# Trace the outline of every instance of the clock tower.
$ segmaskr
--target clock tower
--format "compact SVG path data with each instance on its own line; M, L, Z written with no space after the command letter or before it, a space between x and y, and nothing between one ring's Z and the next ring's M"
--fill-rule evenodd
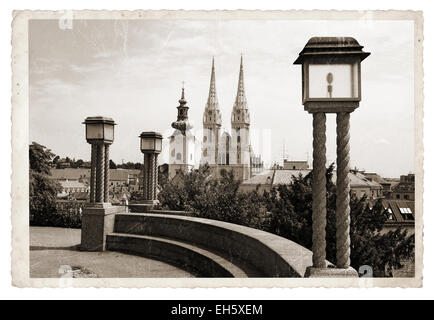
M195 141L195 137L192 132L193 125L188 122L188 112L189 108L185 99L184 88L182 88L182 93L181 98L179 101L177 120L170 125L174 128L174 131L170 137L169 148L169 179L172 179L179 171L185 172L190 171L194 166L195 160L194 155Z

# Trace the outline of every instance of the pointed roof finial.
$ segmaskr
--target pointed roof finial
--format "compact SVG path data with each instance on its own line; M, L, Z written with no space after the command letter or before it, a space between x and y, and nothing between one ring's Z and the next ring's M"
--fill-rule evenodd
M214 57L213 56L212 62L212 66L210 83L209 94L206 107L208 109L219 109L219 106L216 91L215 69Z
M182 81L182 89L181 100L180 98L179 103L182 105L184 105L188 102L185 100L184 85L184 81Z
M236 99L234 105L234 109L247 109L247 102L245 94L244 83L243 61L243 57L241 53L239 77L237 94Z

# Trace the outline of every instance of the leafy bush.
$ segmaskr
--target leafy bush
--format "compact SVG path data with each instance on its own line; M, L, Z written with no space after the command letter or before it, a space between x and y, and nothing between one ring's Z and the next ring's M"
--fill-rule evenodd
M31 225L38 226L47 226L69 228L81 228L82 210L83 212L84 202L68 201L61 200L56 202L56 211L48 213L37 216L32 222L31 220Z
M50 171L52 159L55 155L47 148L35 142L29 146L29 163L30 167L29 178L29 224L32 226L46 226L76 228L81 228L81 215L80 208L82 204L75 202L65 202L57 201L57 194L61 192L62 188L60 184L50 178Z
M220 179L212 179L209 166L205 165L198 169L186 174L181 172L173 179L164 184L158 196L161 206L166 209L191 211L198 216L206 218L229 222L257 228L261 228L266 212L266 208L260 200L261 198L257 192L245 193L238 193L239 183L234 180L233 172L229 172L222 170Z
M81 228L81 223L82 213L77 210L70 208L70 210L58 211L53 212L31 217L30 225L35 226L46 226L68 228Z

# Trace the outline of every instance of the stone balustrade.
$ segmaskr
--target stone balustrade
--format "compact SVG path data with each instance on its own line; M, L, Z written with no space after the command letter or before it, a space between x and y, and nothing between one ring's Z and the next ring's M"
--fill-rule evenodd
M262 277L303 277L307 268L312 265L312 252L305 248L289 240L267 232L234 224L208 219L176 215L156 213L144 213L142 214L117 214L115 218L114 233L107 236L107 249L126 252L148 256L183 266L189 263L191 268L200 271L206 276L235 277L249 276Z

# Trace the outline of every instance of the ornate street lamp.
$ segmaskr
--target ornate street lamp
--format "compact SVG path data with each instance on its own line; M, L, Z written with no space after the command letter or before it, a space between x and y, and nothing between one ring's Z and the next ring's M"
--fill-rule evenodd
M357 276L357 272L350 268L350 187L349 172L350 166L349 123L350 115L359 105L361 98L361 62L371 53L363 52L363 47L352 37L313 37L308 42L294 64L302 64L302 100L305 110L313 114L313 180L312 184L313 202L312 214L313 232L312 246L313 256L313 267L307 270L306 276ZM337 269L326 269L326 135L326 113L337 113L337 192L336 227Z
M105 203L109 202L109 146L114 142L114 126L116 125L113 119L99 116L95 117L87 117L84 122L86 129L86 141L91 144L91 166L90 189L90 202Z
M161 134L156 132L142 132L140 136L140 147L141 151L144 155L143 183L143 196L145 203L153 205L157 203L156 195L156 191L158 175L157 169L158 171L157 161L158 155L162 150L162 140L163 138Z
M114 129L115 123L112 118L99 117L87 117L83 123L85 127L86 140L91 146L91 166L90 189L90 203L84 208L82 217L81 240L81 244L80 249L87 251L105 251L107 234L113 232L114 218L117 213L125 212L125 207L119 206L112 206L109 202L109 148L114 140Z
M293 64L302 64L302 98L305 110L311 113L319 112L326 113L351 112L358 107L361 99L361 61L371 54L364 52L359 44L354 38L346 37L313 37L308 42Z

